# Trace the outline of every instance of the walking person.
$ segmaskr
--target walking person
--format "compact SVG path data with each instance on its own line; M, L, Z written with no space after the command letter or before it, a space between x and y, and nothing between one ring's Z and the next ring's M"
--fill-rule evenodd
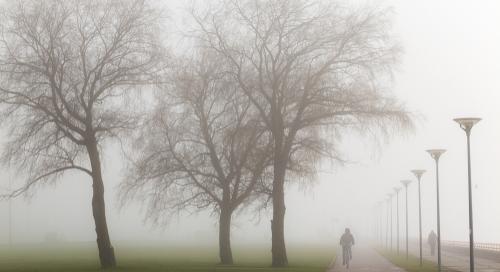
M352 250L351 248L354 244L354 238L352 234L351 233L349 228L345 228L345 233L341 236L340 243L341 247L342 245L343 259L343 265L347 266L347 268L349 268L349 264L351 259L352 259Z
M430 247L431 251L431 256L434 256L435 254L435 249L437 240L437 236L435 232L433 230L429 233L428 237L428 241L427 241Z

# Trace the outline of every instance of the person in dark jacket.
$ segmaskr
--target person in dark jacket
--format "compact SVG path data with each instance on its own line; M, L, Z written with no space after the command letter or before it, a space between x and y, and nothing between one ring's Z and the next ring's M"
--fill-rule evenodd
M428 237L428 241L427 241L430 247L431 251L431 255L434 256L435 254L435 249L437 240L437 236L435 232L433 230L429 233Z
M349 228L345 228L345 233L341 236L340 243L341 247L342 245L343 255L343 265L345 265L349 266L349 262L352 258L352 252L351 248L355 243L353 235L351 233Z

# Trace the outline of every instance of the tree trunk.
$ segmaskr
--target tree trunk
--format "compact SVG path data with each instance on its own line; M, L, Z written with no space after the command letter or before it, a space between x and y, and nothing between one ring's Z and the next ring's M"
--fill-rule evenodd
M274 168L274 176L272 193L273 205L273 220L271 221L272 237L272 267L284 267L288 265L285 242L284 229L284 221L286 208L284 198L284 185L286 166L286 160L283 160L279 155L275 157Z
M220 258L221 264L228 265L233 265L233 260L230 240L231 222L232 212L229 207L222 207L220 215L219 228L219 242Z
M93 187L92 210L95 223L95 228L97 236L97 243L101 267L105 269L116 267L116 262L113 248L110 241L106 219L104 193L104 186L102 176L100 158L96 140L91 140L87 145L87 151L88 151L92 169Z

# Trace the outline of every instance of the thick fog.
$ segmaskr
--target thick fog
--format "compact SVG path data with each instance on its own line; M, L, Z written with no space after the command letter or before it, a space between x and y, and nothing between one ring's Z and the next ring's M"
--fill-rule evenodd
M411 169L420 168L427 170L422 179L423 227L424 234L436 228L435 172L434 162L424 150L432 148L443 148L448 150L440 159L442 240L467 240L468 230L466 142L465 134L452 119L467 116L484 118L472 131L472 163L475 235L477 242L500 242L500 198L500 106L500 2L495 0L469 1L444 0L406 1L386 1L394 10L394 29L404 47L404 56L394 79L394 93L414 114L416 125L415 132L393 135L380 141L352 132L342 134L341 152L348 163L342 164L323 161L313 186L293 185L287 186L285 231L288 243L336 243L338 231L350 226L359 240L366 240L372 235L376 203L384 199L403 178L414 181L409 187L410 234L414 237L418 234L417 186ZM95 241L95 235L91 207L91 180L85 175L68 173L58 183L39 189L35 194L12 200L13 243L42 242L52 232L69 241ZM117 198L117 187L123 176L123 158L117 144L107 146L103 153L108 223L112 241L158 241L168 243L200 243L217 245L217 218L207 213L180 213L163 226L155 226L144 220L144 208L138 202L120 208ZM270 243L271 237L270 226L271 210L256 214L249 209L235 216L232 236L234 245L243 244ZM0 202L0 243L8 243L8 202ZM0 176L1 187L18 186L24 182L4 169ZM400 194L400 216L403 223L403 194ZM177 1L169 11L176 13Z

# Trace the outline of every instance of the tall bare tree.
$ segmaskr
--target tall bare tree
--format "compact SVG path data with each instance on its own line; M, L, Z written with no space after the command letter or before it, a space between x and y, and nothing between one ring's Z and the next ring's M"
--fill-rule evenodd
M329 137L327 132L340 132L347 127L384 132L409 126L411 122L405 110L390 94L390 77L401 50L390 30L390 18L388 10L377 7L352 8L341 5L339 1L303 0L221 0L208 5L204 4L192 9L192 15L197 24L193 34L202 46L209 48L229 63L229 71L238 82L243 93L251 100L270 132L274 143L273 165L274 173L272 191L273 210L272 231L272 266L287 266L287 261L284 232L285 204L285 182L291 162L295 161L299 169L302 162L314 161L321 157L335 155L333 147L335 137ZM305 156L302 161L297 156Z
M102 143L106 139L117 137L125 130L134 129L137 119L127 99L143 85L151 83L161 65L162 53L159 38L159 14L144 0L20 0L9 3L2 11L0 46L0 87L1 121L10 129L9 140L5 145L2 159L5 164L17 166L20 173L27 177L25 185L12 192L11 197L25 193L47 182L54 181L69 170L77 170L91 176L93 190L92 205L100 262L103 268L114 267L116 262L108 231L105 212L104 185L101 166Z
M230 237L233 212L260 198L269 198L264 194L260 194L258 189L266 180L265 171L271 160L270 142L267 131L262 125L249 100L237 91L238 86L231 77L226 74L221 63L217 61L214 55L200 53L193 57L185 58L174 69L171 88L158 93L156 107L151 117L147 122L135 145L133 165L128 180L121 185L121 194L123 201L137 198L145 200L149 205L147 217L157 223L173 212L179 212L192 209L197 210L210 209L219 216L219 238L220 260L222 264L233 264Z

